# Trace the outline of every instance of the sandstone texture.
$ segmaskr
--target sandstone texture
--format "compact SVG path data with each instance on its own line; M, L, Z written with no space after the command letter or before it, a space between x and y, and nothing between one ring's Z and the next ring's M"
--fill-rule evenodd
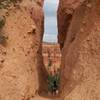
M58 36L59 42L61 45L62 53L61 78L60 95L61 99L59 100L100 100L100 0L60 0L60 2L58 12L58 24L59 32Z
M44 23L44 16L42 8L43 4L43 0L32 0L34 1L28 0L15 0L14 4L13 5L12 0L10 4L9 3L9 7L0 9L0 16L3 16L5 19L5 24L3 28L2 29L2 33L3 37L7 37L5 41L6 41L5 46L1 41L0 46L0 100L29 100L34 97L37 93L42 84L41 82L41 85L39 79L41 76L41 80L44 75L40 75L42 74L46 74L41 70L43 66L39 66L38 64L38 62L42 58L37 56L41 56L41 51L38 51L42 49L41 46L43 33ZM2 36L0 36L0 39L3 40ZM3 1L0 1L0 5L1 3ZM0 30L0 35L1 33L1 28ZM43 61L39 62L42 63L42 62ZM0 6L1 8L1 4Z
M58 44L54 45L44 43L42 44L44 29L44 21L43 4L44 0L0 0L0 100L100 100L100 0L59 0L58 17L58 42L60 45L60 49ZM47 92L47 76L48 74L47 67L43 67L48 65L48 51L50 52L51 56L54 66L60 66L60 59L61 61L61 72L60 89L59 98L48 98ZM42 95L42 92L46 92L45 96L40 97L39 95ZM60 50L61 48L62 56L62 60L61 58Z

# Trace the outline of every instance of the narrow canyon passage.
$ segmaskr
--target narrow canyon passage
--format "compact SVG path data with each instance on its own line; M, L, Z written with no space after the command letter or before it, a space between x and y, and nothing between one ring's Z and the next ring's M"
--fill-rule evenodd
M0 0L0 100L100 100L100 0Z
M44 19L45 17L44 21L45 25L44 23L44 33L42 47L43 62L47 72L48 73L47 77L46 81L47 80L47 89L46 94L44 90L44 94L47 95L47 97L54 97L54 93L52 92L55 92L55 96L56 96L56 92L60 91L59 90L60 74L60 70L61 58L61 54L60 47L58 43L57 34L58 36L57 20L57 16L58 2L59 4L58 0L53 1L47 0L45 0L44 3ZM55 91L54 89L55 87Z

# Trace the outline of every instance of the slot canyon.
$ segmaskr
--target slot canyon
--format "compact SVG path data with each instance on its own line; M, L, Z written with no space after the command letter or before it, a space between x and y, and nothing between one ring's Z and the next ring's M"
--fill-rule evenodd
M100 100L100 0L59 0L59 4L57 12L58 44L52 46L52 44L48 46L48 44L43 43L44 29L44 12L43 8L45 0L0 0L0 100ZM47 64L46 59L48 51L46 49L58 56L53 63L57 62L57 65L60 66L60 81L59 92L57 96L49 97L47 91L48 93L47 86L47 78L48 74L46 66ZM42 95L43 93L44 91L44 95Z

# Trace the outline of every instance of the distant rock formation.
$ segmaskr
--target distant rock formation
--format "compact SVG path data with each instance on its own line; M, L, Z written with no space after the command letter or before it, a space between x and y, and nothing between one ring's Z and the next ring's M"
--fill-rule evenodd
M59 46L59 44L55 43L45 43L47 42L43 43L42 50L43 58L45 59L43 59L45 66L48 72L48 69L49 67L56 68L54 69L60 68L61 60L61 54ZM50 65L52 66L49 66L49 65L50 61L52 63Z

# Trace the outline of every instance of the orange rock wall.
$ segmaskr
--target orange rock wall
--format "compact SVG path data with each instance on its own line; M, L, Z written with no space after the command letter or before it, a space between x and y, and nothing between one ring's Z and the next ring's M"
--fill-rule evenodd
M6 23L4 27L3 26L3 31L4 35L8 37L7 41L6 46L4 46L0 44L0 100L29 100L34 97L35 93L36 95L39 89L40 85L39 80L39 76L40 78L41 74L39 74L39 68L44 67L42 66L38 67L38 62L40 58L38 59L39 54L41 47L44 25L44 16L42 8L43 4L43 0L36 0L36 3L35 1L23 0L22 2L14 6L13 5L5 10L4 9L0 10L0 15L1 15L5 16L6 20Z
M60 2L58 12L58 21L59 35L58 33L59 39L59 43L61 44L63 40L63 44L64 43L62 47L62 64L61 69L62 67L61 74L61 80L60 93L61 99L59 100L99 100L100 98L100 53L100 8L100 1L98 0L82 0L82 2L81 2L78 0L60 0ZM65 35L65 39L63 39L64 37ZM71 18L68 17L71 16Z

